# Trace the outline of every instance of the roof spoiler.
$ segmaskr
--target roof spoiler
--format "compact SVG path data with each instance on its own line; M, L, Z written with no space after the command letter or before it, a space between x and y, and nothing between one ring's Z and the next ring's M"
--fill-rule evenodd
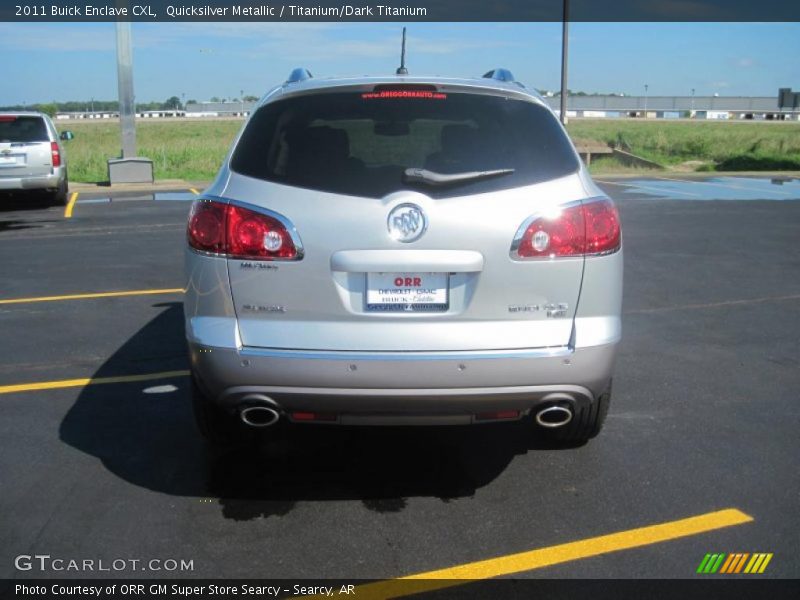
M304 68L294 68L291 72L284 84L289 84L296 83L304 81L313 77L309 70Z

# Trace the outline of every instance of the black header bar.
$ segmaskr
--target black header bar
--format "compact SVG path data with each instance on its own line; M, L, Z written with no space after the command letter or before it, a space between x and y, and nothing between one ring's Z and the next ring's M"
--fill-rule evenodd
M291 0L287 3L272 3L262 0L3 0L0 7L0 22L97 22L121 20L136 22L368 22L372 21L395 22L561 22L563 11L563 0L386 0L349 3L345 0ZM570 0L570 22L759 22L800 21L800 2L783 0Z

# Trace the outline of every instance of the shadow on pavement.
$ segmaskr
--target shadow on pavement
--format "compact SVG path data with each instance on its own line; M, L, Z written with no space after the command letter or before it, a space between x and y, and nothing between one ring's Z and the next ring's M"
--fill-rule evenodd
M34 228L41 228L45 226L45 224L55 222L55 220L49 219L50 220L29 221L14 219L4 220L0 218L0 233L8 231L17 231Z
M51 199L46 193L37 191L19 192L0 192L0 215L4 212L24 210L36 211L34 210L42 211L47 209L52 206Z
M443 501L470 496L499 476L515 456L534 448L527 428L521 423L474 427L386 428L356 428L316 426L288 427L290 435L275 434L250 449L216 453L207 450L194 425L187 377L122 384L85 386L60 426L60 437L66 443L101 460L106 468L129 483L170 495L218 498L225 517L240 520L284 515L302 501L359 500L374 512L402 511L409 497L436 497ZM96 373L94 378L187 369L181 303L154 305L166 308L120 348Z

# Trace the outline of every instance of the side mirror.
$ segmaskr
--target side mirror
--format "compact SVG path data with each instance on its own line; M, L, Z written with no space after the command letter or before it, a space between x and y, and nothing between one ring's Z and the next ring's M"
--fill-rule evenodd
M66 131L61 132L60 137L61 140L66 140L64 141L72 140L74 137L74 133L68 130Z

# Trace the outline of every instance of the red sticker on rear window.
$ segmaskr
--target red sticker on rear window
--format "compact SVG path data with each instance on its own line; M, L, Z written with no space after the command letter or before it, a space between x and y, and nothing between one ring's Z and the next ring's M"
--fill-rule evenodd
M447 94L443 93L426 90L419 90L400 89L396 90L383 90L376 92L368 92L361 95L362 99L395 99L402 98L443 100L447 98Z

